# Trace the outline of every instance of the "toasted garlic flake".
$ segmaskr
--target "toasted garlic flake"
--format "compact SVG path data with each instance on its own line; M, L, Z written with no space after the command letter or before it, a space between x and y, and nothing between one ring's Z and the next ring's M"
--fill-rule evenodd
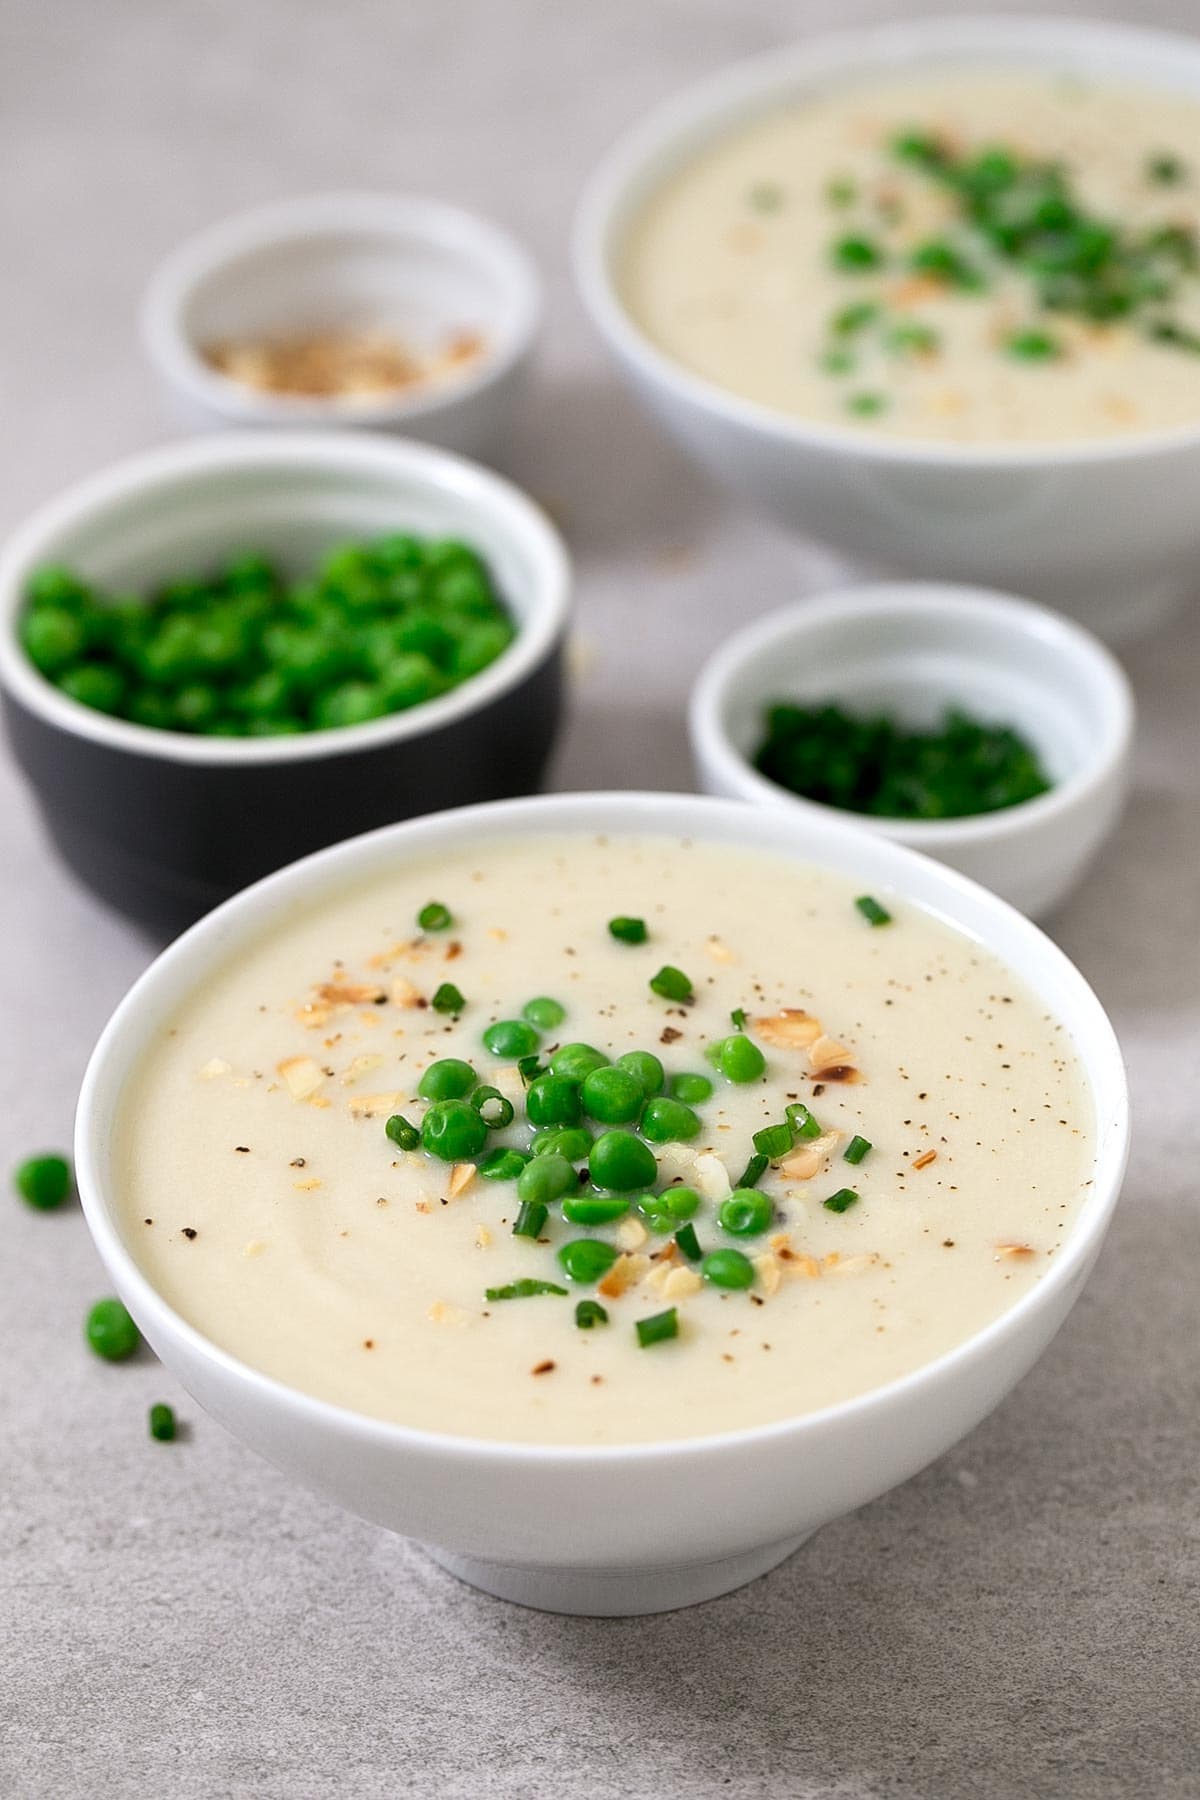
M266 1247L264 1240L255 1239L247 1242L243 1251L244 1258L253 1258L262 1254Z
M1027 1244L1014 1242L1000 1242L995 1245L995 1260L1009 1259L1020 1260L1026 1260L1035 1256L1036 1252L1033 1247Z
M783 1048L805 1048L822 1037L822 1024L801 1008L783 1008L777 1014L761 1016L749 1021L755 1035L774 1047Z
M598 1291L609 1298L618 1298L630 1287L635 1286L645 1278L651 1267L650 1259L646 1255L625 1253L620 1256L598 1286Z
M384 1059L380 1054L363 1054L354 1057L341 1078L341 1085L350 1086L364 1074L380 1066Z
M815 1070L844 1066L854 1066L854 1059L848 1048L837 1040L827 1034L821 1034L811 1042L808 1053L811 1067Z
M489 1247L493 1241L491 1232L487 1226L481 1223L476 1226L475 1240L476 1246L481 1249Z
M765 1294L769 1296L777 1292L781 1284L782 1278L780 1266L775 1257L769 1253L764 1253L752 1259L759 1281Z
M402 977L396 977L391 981L389 990L392 1003L401 1008L410 1008L416 1006L419 1002L421 997L419 991L414 984Z
M392 1113L404 1102L405 1096L399 1091L392 1091L352 1096L348 1102L349 1110L353 1116L371 1118Z
M860 1274L880 1261L875 1253L864 1253L843 1258L837 1253L833 1253L835 1260L826 1259L826 1274L841 1276Z
M702 1279L698 1271L687 1267L678 1267L669 1270L662 1285L662 1294L665 1299L674 1300L686 1298L699 1291L703 1285Z
M710 959L720 964L731 964L735 959L734 954L720 937L714 935L707 938L705 945L705 950Z
M220 1057L213 1057L198 1072L201 1079L210 1080L232 1073L232 1065Z
M294 1056L281 1061L277 1066L277 1072L283 1079L292 1097L297 1100L303 1100L316 1093L325 1080L324 1072L314 1058L307 1056Z
M827 1159L837 1147L843 1135L840 1131L833 1129L795 1149L779 1163L780 1170L789 1178L804 1181L812 1179L821 1171Z
M714 1201L726 1199L732 1191L732 1185L727 1169L714 1152L706 1152L695 1156L695 1170L696 1184L705 1198Z
M618 1225L615 1234L618 1245L622 1251L636 1251L647 1242L648 1232L640 1220L625 1217Z
M447 1191L449 1197L455 1198L469 1187L476 1174L476 1167L475 1163L455 1163L451 1169Z
M808 1254L789 1250L781 1254L781 1263L784 1273L791 1277L809 1279L817 1278L821 1273L821 1266L815 1258Z

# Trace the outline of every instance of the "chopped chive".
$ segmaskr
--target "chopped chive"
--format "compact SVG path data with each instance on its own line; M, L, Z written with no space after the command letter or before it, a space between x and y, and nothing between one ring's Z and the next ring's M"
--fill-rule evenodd
M824 373L837 376L852 374L857 366L857 360L850 350L841 346L834 346L823 351L819 358L819 365Z
M855 900L855 906L870 925L876 927L886 925L892 922L892 915L879 902L869 895L862 895Z
M743 1031L746 1029L747 1015L744 1008L735 1008L730 1015L731 1021L737 1031Z
M420 1134L417 1128L401 1115L395 1114L388 1118L385 1125L385 1135L403 1151L414 1151L420 1143Z
M741 1176L736 1184L737 1188L752 1188L756 1186L769 1166L769 1157L760 1151L751 1156Z
M689 1002L693 997L693 986L689 977L681 970L671 965L664 965L649 981L650 989L665 999L675 1002Z
M513 1235L535 1239L539 1237L547 1221L548 1207L540 1201L522 1201L512 1231Z
M793 1135L789 1125L784 1123L767 1126L754 1133L753 1140L756 1151L766 1156L769 1160L774 1161L787 1154L793 1146Z
M674 1241L684 1256L693 1261L701 1260L702 1252L693 1223L689 1222L680 1227L674 1234Z
M842 1214L859 1201L859 1195L855 1190L848 1188L842 1188L822 1202L824 1208L838 1214Z
M673 1307L646 1318L636 1321L636 1331L639 1347L649 1347L656 1343L675 1338L678 1334L678 1318L676 1309Z
M481 1085L470 1096L470 1103L480 1114L490 1129L499 1130L510 1124L515 1116L515 1110L511 1102L496 1087Z
M477 1166L477 1173L490 1180L505 1181L516 1181L530 1159L526 1152L510 1147L498 1147L487 1154Z
M516 1065L524 1087L529 1087L541 1074L545 1073L545 1066L536 1052L519 1058Z
M423 932L438 932L448 929L453 923L453 918L448 908L441 902L431 901L420 910L417 916L417 924Z
M489 1301L498 1301L544 1295L566 1296L567 1290L556 1283L532 1278L522 1278L501 1286L485 1289L485 1298Z
M888 409L889 402L888 397L881 393L869 391L861 391L847 397L846 404L848 410L857 416L866 417L878 416Z
M804 1140L812 1140L822 1135L822 1127L806 1105L797 1102L786 1105L785 1111L788 1125L795 1137Z
M857 1134L852 1137L843 1154L843 1160L853 1165L857 1165L861 1163L873 1147L870 1141Z
M628 916L616 916L608 922L608 933L616 940L629 945L637 945L645 942L649 934L644 920L640 917Z
M433 1009L439 1013L459 1015L465 1009L466 1001L458 987L451 983L442 983L435 992L430 1003Z
M579 1329L591 1329L598 1325L603 1325L609 1323L609 1316L605 1308L598 1302L587 1298L578 1302L575 1308L575 1323Z
M851 336L860 332L879 318L880 308L877 303L868 301L858 301L847 305L834 314L831 323L832 332L838 336Z
M1011 357L1026 361L1051 361L1060 358L1063 353L1060 341L1049 333L1035 329L1026 329L1011 333L1005 340L1004 348Z
M836 268L847 273L866 273L878 270L885 260L883 252L873 240L861 235L849 235L835 241L830 248L830 258Z
M177 1434L177 1422L172 1408L164 1403L156 1403L150 1407L148 1418L149 1435L157 1441L166 1442L174 1440Z
M763 181L752 186L747 196L749 205L758 212L771 213L779 211L783 204L784 194L778 183Z

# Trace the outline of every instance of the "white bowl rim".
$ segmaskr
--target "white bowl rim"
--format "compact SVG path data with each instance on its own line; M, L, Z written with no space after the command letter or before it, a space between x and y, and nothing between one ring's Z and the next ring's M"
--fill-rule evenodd
M516 238L488 218L440 199L411 192L349 191L297 196L225 217L185 239L153 271L141 301L139 319L144 348L160 374L205 408L244 424L384 427L443 416L501 381L528 355L543 317L542 285L535 263ZM472 244L502 270L517 300L515 321L501 346L488 349L454 380L400 397L368 397L357 400L263 394L211 368L199 354L181 320L194 289L230 261L260 249L340 232L377 231L391 227L413 235L453 237Z
M74 1139L76 1182L83 1212L102 1261L138 1310L164 1321L175 1339L266 1403L299 1413L311 1426L360 1435L373 1444L441 1458L547 1466L675 1461L758 1445L866 1417L929 1388L931 1400L945 1372L962 1364L978 1365L1086 1269L1102 1241L1122 1186L1129 1151L1129 1104L1123 1057L1112 1025L1085 977L1041 930L1006 902L944 865L830 817L808 827L818 838L810 860L835 869L858 856L884 860L901 888L907 871L919 869L951 907L941 915L959 930L953 911L956 898L969 902L1056 966L1090 1017L1086 1040L1072 1039L1090 1088L1111 1084L1119 1096L1110 1119L1097 1119L1097 1157L1091 1185L1070 1233L1040 1281L979 1332L908 1374L840 1404L766 1424L692 1438L614 1445L554 1445L446 1434L384 1421L314 1397L244 1363L193 1327L158 1293L123 1242L106 1198L101 1144L107 1062L114 1056L132 1064L138 1051L125 1052L125 1040L138 1037L140 1017L183 963L195 984L212 951L228 954L241 918L260 921L297 893L340 892L352 871L369 869L386 846L414 844L418 855L470 837L516 835L547 820L563 830L614 829L612 813L619 808L622 831L703 837L709 825L760 841L770 835L783 855L800 849L786 815L706 796L616 791L559 794L487 803L400 822L313 853L236 894L187 930L143 972L112 1015L92 1054L81 1085Z
M452 725L519 684L543 661L568 622L571 587L570 565L563 541L543 511L516 486L481 465L424 443L363 432L234 432L181 441L124 459L78 482L37 510L9 537L0 555L0 682L20 704L57 729L117 751L168 762L214 767L297 762L376 749ZM28 573L52 556L59 536L140 490L159 488L166 494L212 472L275 466L393 475L459 497L468 508L473 498L486 497L507 535L530 555L535 569L534 601L528 622L519 622L515 638L493 663L440 697L360 725L267 738L199 737L117 719L73 700L43 677L26 655L15 633Z
M1028 828L1052 823L1087 800L1116 776L1129 757L1134 734L1135 706L1129 681L1116 657L1085 627L1022 596L967 584L914 580L868 582L825 591L775 610L728 636L706 661L694 685L687 710L693 750L715 764L744 800L845 819L871 832L928 853L1017 837ZM731 740L724 721L725 699L745 664L773 644L802 637L823 624L884 619L974 620L1009 633L1015 642L1035 636L1053 649L1074 674L1084 673L1099 704L1103 722L1080 767L1040 796L993 812L935 821L896 819L856 814L793 793L758 772ZM829 680L830 699L839 699L836 672Z
M819 35L724 66L659 103L612 144L587 181L577 208L572 233L572 262L584 305L604 340L615 344L642 379L716 419L787 445L913 467L1017 470L1114 463L1130 457L1168 456L1200 445L1200 422L1097 438L1065 438L1027 444L997 442L973 444L873 435L861 426L825 422L771 409L688 370L640 329L623 302L611 271L608 246L613 220L651 162L669 154L676 140L713 117L734 123L769 109L806 77L832 66L852 80L857 60L912 54L913 48L983 53L1013 48L1050 55L1089 45L1110 51L1115 65L1132 50L1190 61L1196 67L1196 101L1200 106L1200 42L1186 34L1143 28L1115 21L982 13L967 17L932 17Z

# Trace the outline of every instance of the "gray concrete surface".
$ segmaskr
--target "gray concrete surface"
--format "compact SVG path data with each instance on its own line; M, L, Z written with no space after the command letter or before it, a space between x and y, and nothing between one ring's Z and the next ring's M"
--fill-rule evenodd
M1195 752L1200 607L1127 657L1143 713L1136 790L1126 821L1088 887L1053 926L1110 1006L1128 1050L1139 1132L1125 1203L1093 1282L1043 1364L980 1431L920 1479L822 1533L785 1567L737 1595L685 1614L638 1621L575 1621L526 1613L467 1591L421 1556L298 1491L201 1416L153 1363L103 1367L80 1344L81 1313L106 1286L77 1211L42 1217L6 1204L0 1232L0 1791L9 1800L304 1800L432 1794L443 1800L577 1794L592 1800L806 1799L1175 1800L1197 1795L1197 1165L1200 1148L1200 759ZM680 709L691 675L730 622L821 586L836 566L734 510L681 464L611 381L568 283L565 234L580 180L610 137L658 95L717 64L802 30L896 13L869 0L458 0L208 0L9 1L0 7L0 528L72 478L167 434L133 331L133 307L147 269L181 234L247 203L338 184L413 186L488 209L528 238L548 276L551 304L542 365L507 467L558 511L578 560L583 673L555 773L559 786L689 784ZM10 762L0 758L0 1134L5 1168L30 1147L66 1141L83 1061L108 1012L150 954L137 932L95 906L52 860ZM144 1406L161 1396L190 1421L187 1442L160 1448L144 1437ZM1196 24L1195 5L1125 3L1132 17Z

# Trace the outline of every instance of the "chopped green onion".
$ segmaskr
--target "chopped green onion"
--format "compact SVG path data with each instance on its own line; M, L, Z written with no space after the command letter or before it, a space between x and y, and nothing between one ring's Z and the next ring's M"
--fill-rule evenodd
M1031 328L1013 332L1006 337L1004 346L1009 355L1023 361L1049 361L1059 359L1063 353L1060 341L1050 334L1040 330Z
M682 1254L692 1261L700 1261L702 1253L694 1225L690 1221L680 1226L674 1235L674 1240Z
M843 1160L854 1165L860 1164L872 1148L871 1142L864 1137L856 1134L851 1139L843 1155Z
M516 1181L529 1160L527 1153L511 1147L498 1147L487 1154L477 1166L477 1173L490 1180L503 1181Z
M423 932L438 932L448 929L454 922L449 910L443 903L434 901L424 906L417 915L417 924Z
M678 1318L676 1309L672 1307L654 1315L636 1321L636 1333L639 1345L644 1348L674 1338L678 1335Z
M877 392L863 391L846 397L846 405L848 410L858 416L867 417L877 416L886 410L889 404L888 396Z
M442 983L435 992L430 1003L433 1009L439 1013L459 1015L465 1009L466 1001L460 990L453 983Z
M830 258L834 266L842 272L856 274L873 272L881 268L885 260L883 251L873 240L861 235L849 235L835 241L830 248Z
M869 895L862 895L855 900L855 906L870 925L874 927L883 926L892 922L893 916L879 902Z
M608 921L608 930L613 939L629 945L637 945L645 942L648 937L647 927L643 918L630 916L616 916Z
M1171 153L1158 153L1147 159L1146 172L1148 180L1160 185L1177 185L1185 178L1186 168L1181 159Z
M537 1052L519 1058L516 1065L523 1084L527 1089L546 1070Z
M420 1143L420 1131L401 1115L395 1114L388 1118L385 1125L385 1135L403 1151L414 1151Z
M868 301L859 301L848 304L835 313L831 321L831 328L834 334L840 336L854 336L871 324L877 321L880 315L880 308L877 303Z
M746 1028L747 1016L745 1009L740 1007L733 1010L730 1015L731 1021L737 1031L744 1032Z
M603 1325L609 1323L609 1316L605 1308L599 1303L590 1299L579 1300L575 1308L575 1323L579 1329L591 1329L598 1325Z
M840 346L826 349L820 354L819 365L824 372L831 375L847 375L853 373L857 366L857 360L850 350Z
M812 1140L822 1135L822 1127L805 1104L796 1102L786 1105L785 1112L788 1124L794 1136L804 1140Z
M829 178L825 188L825 197L829 205L841 209L845 209L854 203L858 195L858 188L856 183L850 176L842 175Z
M496 1130L503 1129L511 1123L515 1115L515 1110L511 1102L495 1087L483 1085L475 1089L470 1098L470 1103L480 1114L489 1129Z
M894 354L923 356L933 354L938 349L940 341L938 334L931 326L915 320L905 320L894 325L887 332L885 342L887 349Z
M665 965L648 981L651 990L667 1000L679 1003L690 1002L694 997L693 986L689 977L682 971L671 965Z
M485 1298L489 1301L497 1301L546 1295L566 1296L568 1290L555 1283L531 1278L521 1278L505 1285L485 1289Z
M751 1156L736 1185L740 1189L751 1189L755 1187L765 1173L769 1165L769 1157L761 1152L757 1152Z
M164 1403L156 1403L150 1407L148 1418L149 1435L157 1441L166 1442L174 1440L177 1434L177 1422L172 1408Z
M793 1135L790 1126L785 1123L767 1126L753 1134L753 1141L756 1151L764 1155L771 1161L777 1161L793 1148Z
M539 1237L546 1223L548 1215L548 1208L543 1202L526 1200L521 1202L512 1230L513 1235L535 1239Z
M839 1190L822 1202L824 1208L838 1214L844 1213L851 1207L858 1202L859 1196L856 1191L848 1188L844 1188Z

